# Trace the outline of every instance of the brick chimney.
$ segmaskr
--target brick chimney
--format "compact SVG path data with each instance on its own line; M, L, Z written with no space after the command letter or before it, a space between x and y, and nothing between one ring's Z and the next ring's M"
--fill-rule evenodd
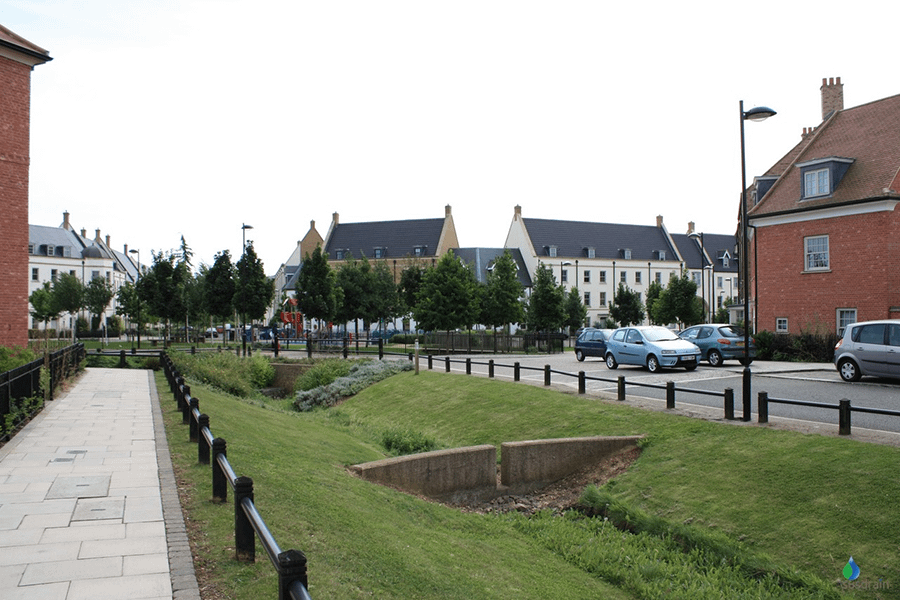
M99 228L95 230L95 236L94 241L99 242L101 241L101 231Z
M693 233L695 229L695 223L691 220L688 224L687 235L689 235Z
M821 89L822 117L823 121L825 120L835 112L843 110L844 106L843 101L843 87L840 77L827 79L823 77Z
M451 216L451 204L450 206L449 204L445 206L445 218Z
M70 214L68 211L64 211L63 215L64 219L61 227L66 230L71 230L72 228L69 220Z
M333 215L333 225L338 225L339 223L339 214L336 212L334 212Z
M109 248L111 247L110 244L111 239L109 234L108 233L105 237L105 239L106 247Z
M658 227L662 227L663 225L663 217L662 215L658 215L656 218L656 226Z
M514 208L514 220L518 220L521 219L522 215L522 209L520 205L516 205Z

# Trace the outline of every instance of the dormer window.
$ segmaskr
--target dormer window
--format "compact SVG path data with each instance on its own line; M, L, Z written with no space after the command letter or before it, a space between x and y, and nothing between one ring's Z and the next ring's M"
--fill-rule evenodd
M665 250L659 250L655 252L657 253L658 260L666 260L667 256Z
M55 254L55 247L52 245L47 245L47 255L50 256L54 256Z
M596 257L595 247L588 247L586 248L586 252L587 258L588 258L592 259Z
M335 252L335 259L338 260L343 260L344 258L344 250L342 249L336 249Z
M802 200L831 196L854 161L853 159L837 157L829 157L796 164L801 169L802 185Z
M414 249L414 256L419 257L421 257L425 255L426 250L426 246L415 246Z
M375 259L381 259L385 257L386 255L386 248L382 247L375 247L373 250Z
M630 249L622 249L621 251L624 259L629 260L632 258L632 250Z
M548 256L552 258L556 258L558 254L558 248L555 246L548 246Z

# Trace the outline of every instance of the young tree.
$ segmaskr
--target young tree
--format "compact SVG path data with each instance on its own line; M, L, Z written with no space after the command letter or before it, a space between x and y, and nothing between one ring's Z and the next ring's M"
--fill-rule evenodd
M326 256L319 245L311 255L307 254L301 266L296 285L296 297L300 311L309 319L316 319L320 321L329 321L333 319L337 309L337 295L335 289L335 273L328 264Z
M32 307L30 313L32 317L44 323L45 337L45 347L49 347L49 321L58 317L60 310L54 297L50 282L44 282L43 287L37 289L30 295L29 300Z
M416 308L412 311L419 326L425 330L440 330L449 331L456 328L468 326L476 321L478 316L478 308L475 289L477 284L474 274L450 251L440 258L435 267L428 269L424 274L422 284L416 299Z
M663 288L660 284L654 281L648 286L646 297L646 312L651 324L660 324L654 317L654 306L662 292Z
M153 253L153 265L141 278L138 283L138 292L142 300L147 304L149 311L163 321L165 325L165 340L170 338L170 325L172 321L180 321L186 315L186 308L182 291L187 270L176 263L177 256L173 253L161 253Z
M702 300L696 295L697 284L688 277L688 273L685 269L679 277L673 274L670 278L668 286L663 290L654 306L653 318L655 322L663 324L672 323L678 323L683 326L699 323L702 318L703 312Z
M383 328L385 321L395 319L400 313L400 303L397 284L395 284L393 274L385 261L377 261L372 271L372 277L373 299L371 315L374 320L381 323Z
M615 297L615 301L609 304L609 313L612 318L623 327L634 324L638 324L642 322L644 317L644 307L640 298L640 292L633 291L624 284L620 283Z
M252 322L263 318L272 301L274 294L274 282L265 275L263 263L256 254L252 242L248 242L242 258L237 262L234 301L235 308L243 317L242 322L248 319ZM245 334L241 331L242 339Z
M562 287L557 285L555 277L549 267L545 265L540 265L536 272L531 296L528 301L527 308L527 320L529 328L535 331L543 331L547 332L560 329L565 323L566 317L564 305L564 297L565 293Z
M234 268L232 264L229 250L225 250L215 255L214 262L206 273L203 296L205 309L212 317L220 320L223 325L223 335L227 335L224 325L233 314L235 290Z
M85 288L84 300L85 306L90 312L92 316L91 329L97 331L102 325L101 321L103 314L114 296L114 292L111 285L104 279L100 277L94 277Z
M137 323L137 335L139 341L140 339L141 320L142 314L146 312L141 301L136 288L130 281L120 287L117 294L117 299L116 314L126 317L131 323Z
M348 254L344 263L336 270L334 280L341 293L340 300L337 304L334 318L339 322L353 322L357 339L359 335L359 320L363 320L365 328L372 317L373 293L373 286L371 266L365 257L359 260Z
M484 324L493 328L506 326L512 323L519 323L524 319L524 313L522 303L523 287L517 276L515 261L509 251L505 250L503 254L494 261L493 268L488 271L487 281L482 309L482 320Z
M417 260L402 270L398 287L401 306L400 313L404 315L411 315L414 311L416 307L418 294L421 287L424 274L424 268Z
M577 287L574 287L569 290L565 300L565 307L566 319L565 324L569 330L570 334L579 328L584 326L587 316L587 309L584 305L581 293Z
M64 273L59 275L52 285L55 304L61 312L66 312L70 314L74 317L84 306L84 298L85 288L79 279L74 275L68 273ZM74 343L76 327L72 328L72 338Z

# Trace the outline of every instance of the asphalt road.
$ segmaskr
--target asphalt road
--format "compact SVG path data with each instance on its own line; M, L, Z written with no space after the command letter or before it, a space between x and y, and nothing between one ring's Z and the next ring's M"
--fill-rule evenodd
M572 352L553 355L471 355L471 371L473 375L488 376L488 360L494 360L494 375L496 379L513 380L513 363L520 363L520 381L543 386L545 379L544 366L551 365L551 386L578 391L577 375L580 370L586 372L586 394L617 398L617 378L624 375L626 383L626 402L650 401L665 404L666 393L664 387L668 381L674 381L676 409L701 412L712 418L724 418L724 401L722 396L711 396L690 392L698 390L723 394L727 387L734 392L735 415L739 420L743 415L742 392L742 366L734 361L727 361L723 367L713 368L704 363L693 372L675 369L652 375L644 368L624 366L609 371L601 358L588 358L579 364ZM757 422L758 392L767 392L769 397L822 403L835 407L830 409L769 402L770 422L796 421L796 428L838 432L838 407L840 399L850 399L852 408L862 407L900 411L900 381L867 378L855 383L843 382L832 364L811 364L756 361L751 365L751 421ZM873 415L854 411L851 420L854 433L866 431L900 433L900 416ZM444 357L433 357L434 370L445 370ZM451 361L451 371L465 373L466 364ZM660 385L663 389L644 387L638 384ZM422 357L419 368L427 368L426 358ZM466 356L453 356L452 361L464 361Z

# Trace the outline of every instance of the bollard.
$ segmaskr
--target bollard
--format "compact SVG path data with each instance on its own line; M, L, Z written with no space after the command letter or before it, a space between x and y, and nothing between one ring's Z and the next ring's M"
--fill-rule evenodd
M618 397L616 398L620 401L625 401L626 397L626 384L624 375L618 376L617 387Z
M209 430L209 416L205 414L199 414L197 419L198 443L198 464L210 464L210 455L211 449L202 432L204 428Z
M841 399L839 402L839 435L851 435L851 405L849 399Z
M675 385L674 381L666 381L666 409L675 409Z
M471 358L466 358L466 373L467 375L471 375Z
M427 358L428 371L429 370L433 370L433 355L429 354Z
M445 356L445 372L449 373L451 369L450 368L450 359L448 355L446 358Z
M724 391L724 404L725 420L734 420L734 392L732 388L726 388Z
M199 429L197 420L193 416L195 410L199 411L199 401L196 397L191 397L189 403L189 409L188 413L189 421L189 438L191 442L196 442L198 439L198 433Z
M119 368L126 368L126 354L125 350L121 350L120 355Z
M342 344L342 354L344 359L348 359L349 349L349 338L346 336L344 336Z
M235 540L235 556L238 561L255 562L255 542L254 531L251 521L244 511L242 505L244 498L254 501L253 481L250 477L241 476L236 478L234 482Z
M225 472L218 463L218 454L227 457L227 445L225 440L221 438L214 438L211 445L212 479L212 494L214 498L224 502L227 498L228 481Z
M312 342L311 335L309 332L306 337L306 344L307 354L308 358L312 359Z
M586 393L586 386L585 371L579 371L578 376L578 393L582 395Z
M493 378L494 376L494 361L493 359L489 359L489 365L488 363L489 370L488 374L489 378Z
M518 362L514 362L514 381L516 382L520 381L520 363Z
M383 338L378 338L378 350L379 360L383 360L384 356L384 342Z
M196 347L197 346L192 345L191 348L191 353L192 355L196 355L197 352Z
M759 392L758 397L758 423L768 423L768 392Z
M241 356L241 347L239 344L236 348L236 355L239 359Z
M287 599L291 597L289 593L291 585L297 581L303 584L304 588L308 589L307 568L307 559L302 551L292 549L281 553L277 557L278 585L278 599Z
M551 368L549 364L547 364L544 368L544 385L546 386L550 386L551 384Z

